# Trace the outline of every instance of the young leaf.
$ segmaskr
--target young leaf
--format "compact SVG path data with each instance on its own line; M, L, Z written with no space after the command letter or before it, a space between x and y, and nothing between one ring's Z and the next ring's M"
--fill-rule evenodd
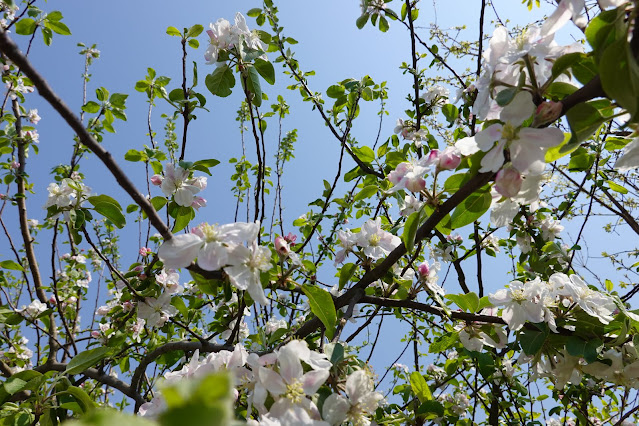
M254 66L258 72L266 82L272 85L275 83L275 73L273 65L269 61L260 58L256 58L254 62Z
M106 347L101 347L84 351L75 356L68 364L64 373L70 375L81 373L83 371L94 366L102 360L110 355L112 351L112 348Z
M205 85L214 96L227 97L232 93L231 89L235 86L235 78L231 68L227 63L217 68L213 73L206 76L205 81Z
M317 316L324 325L326 329L326 334L329 339L332 339L335 331L337 316L333 300L330 293L318 287L309 285L303 285L302 290L308 298L310 307L313 314Z

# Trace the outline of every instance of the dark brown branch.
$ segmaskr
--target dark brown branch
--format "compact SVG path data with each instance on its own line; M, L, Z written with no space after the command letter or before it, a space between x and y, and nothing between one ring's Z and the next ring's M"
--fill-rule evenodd
M100 145L85 128L79 119L53 90L42 76L33 66L29 60L20 52L18 47L8 36L4 31L0 31L0 50L13 62L20 67L23 72L32 82L39 92L60 115L75 132L83 144L98 156L116 179L118 183L131 197L147 215L151 223L166 240L172 239L172 235L169 229L143 194L139 192L135 186L128 178L125 173L114 160L111 154Z
M130 386L124 382L114 377L104 373L94 368L89 368L78 374L83 375L120 391L120 392L136 401L136 405L145 403L145 399ZM53 371L64 372L68 364L55 362L48 363L35 367L34 370L43 373Z

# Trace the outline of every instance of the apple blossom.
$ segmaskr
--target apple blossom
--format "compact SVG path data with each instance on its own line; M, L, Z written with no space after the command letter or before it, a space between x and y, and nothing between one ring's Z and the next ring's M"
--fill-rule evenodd
M379 259L384 256L387 255L401 243L401 240L397 236L385 231L381 227L381 220L378 216L375 220L369 220L362 226L360 231L357 235L357 246L363 248L364 254L374 260Z
M158 256L164 262L165 268L174 269L189 266L197 257L197 264L203 269L212 271L217 270L228 264L228 253L236 245L255 240L259 231L259 225L255 223L236 222L231 224L221 225L204 223L192 229L191 233L176 235L170 240L164 242L158 250Z

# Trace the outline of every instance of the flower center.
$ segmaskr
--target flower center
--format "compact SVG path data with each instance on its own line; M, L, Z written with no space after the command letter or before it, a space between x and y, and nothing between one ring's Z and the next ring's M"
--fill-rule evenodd
M293 383L287 385L286 396L293 404L299 404L302 400L305 394L303 388L302 383L298 380L294 380Z
M210 225L206 223L199 226L199 228L206 242L209 243L213 242L220 241L220 234L218 230L218 225Z
M369 242L370 246L378 246L380 242L381 238L379 235L375 234L369 237Z

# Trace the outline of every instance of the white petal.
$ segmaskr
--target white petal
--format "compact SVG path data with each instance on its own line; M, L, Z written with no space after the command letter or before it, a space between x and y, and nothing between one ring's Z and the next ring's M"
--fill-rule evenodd
M456 141L455 145L460 151L462 155L467 156L471 155L479 151L479 148L474 138L475 137L467 137Z
M535 112L535 106L532 100L532 95L528 92L522 91L517 94L511 102L502 111L500 115L501 121L510 123L515 126L519 126Z
M203 242L200 237L194 234L181 234L179 235L174 235L172 239L163 243L158 250L158 256L164 263L165 268L170 269L175 269L188 266L197 256Z

